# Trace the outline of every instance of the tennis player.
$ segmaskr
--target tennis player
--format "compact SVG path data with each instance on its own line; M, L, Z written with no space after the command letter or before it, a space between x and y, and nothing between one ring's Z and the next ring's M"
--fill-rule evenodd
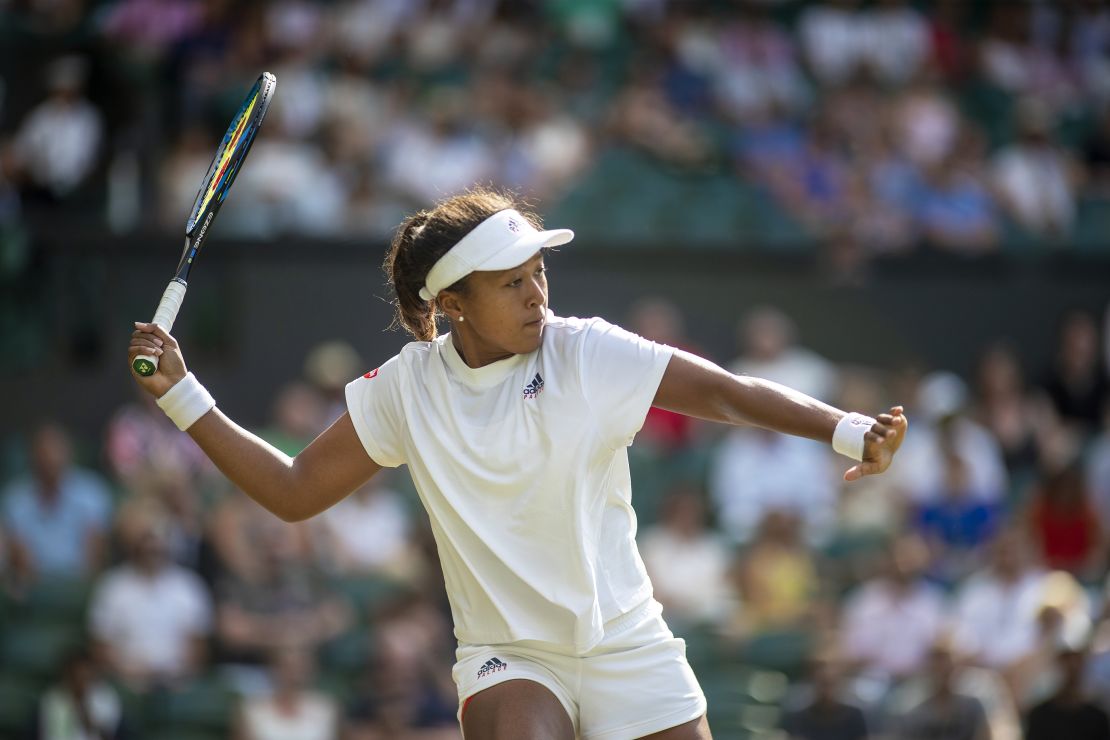
M567 229L543 230L537 217L497 191L471 191L409 217L399 226L384 265L396 294L397 321L417 340L346 388L347 412L294 459L285 455L227 418L185 365L178 342L155 324L137 323L127 359L152 350L162 359L158 374L137 379L181 429L186 430L228 478L264 507L288 522L310 518L337 502L382 468L407 464L435 534L459 645L453 675L459 691L461 724L467 740L652 737L679 740L709 738L705 698L685 657L685 644L668 630L636 547L627 448L653 405L698 418L760 427L822 441L857 461L844 473L847 481L886 470L908 427L900 406L876 417L849 414L775 383L730 374L700 357L643 339L601 319L562 318L550 312L544 249L569 242L574 234ZM437 319L446 319L451 332L437 337Z

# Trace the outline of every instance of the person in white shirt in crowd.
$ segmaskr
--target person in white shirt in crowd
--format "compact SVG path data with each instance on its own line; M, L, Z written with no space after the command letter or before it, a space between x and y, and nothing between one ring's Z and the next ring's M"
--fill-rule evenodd
M39 701L36 737L42 740L108 740L127 735L122 731L123 709L119 695L113 687L101 678L97 664L86 648L80 648L66 657L62 665L61 680L46 690Z
M334 698L310 688L315 668L311 652L301 648L289 647L273 651L270 662L273 690L267 695L250 697L244 700L236 720L235 740L338 740L340 727L340 709Z
M135 378L241 490L285 520L306 520L338 502L384 467L406 464L431 520L459 644L453 675L459 692L459 720L469 740L488 738L652 737L661 740L709 738L705 698L685 657L685 646L666 626L636 546L627 449L652 405L712 421L750 424L827 443L858 461L844 475L849 480L886 471L908 428L900 406L873 418L841 411L776 383L731 375L703 358L640 338L600 319L561 318L549 310L544 248L568 243L574 233L565 229L540 231L540 221L503 193L479 190L452 197L406 219L398 230L384 264L397 296L397 321L418 340L347 386L348 412L293 459L231 422L186 367L176 340L157 325L137 322L127 360L152 351L162 359L158 374ZM451 326L450 334L436 336L439 315Z
M721 536L707 527L705 504L702 493L695 486L679 485L667 493L662 504L661 520L657 525L645 530L638 540L648 575L653 582L655 598L662 603L669 623L679 625L721 622L735 606L735 594L730 587L728 573L732 559L731 549Z
M1038 630L1037 620L1043 595L1045 571L1033 564L1024 538L1020 530L1014 529L1000 535L991 546L989 563L983 570L970 576L955 594L953 617L954 638L959 647L974 663L1002 671L1007 676L1014 670L1019 670L1036 650Z
M314 555L323 560L327 569L339 574L378 574L403 578L412 575L419 562L418 554L413 542L413 520L404 497L390 485L385 476L377 476L313 520Z
M1065 237L1071 232L1076 218L1077 202L1078 170L1069 155L1053 141L1053 114L1046 104L1038 98L1026 97L1017 104L1018 141L996 153L992 166L995 185L1003 204L1017 223L1023 228L1036 234L1055 237Z
M778 434L760 428L738 428L730 431L714 453L711 467L709 489L722 528L735 542L748 542L769 510L792 511L801 518L805 538L812 544L824 543L831 536L836 516L836 476L826 447L812 440ZM752 310L739 324L739 333L744 352L728 366L734 373L767 379L818 398L835 397L839 390L839 375L834 366L818 354L797 344L795 326L783 312L767 305Z
M146 691L161 687L174 687L186 682L204 667L207 656L206 642L213 625L213 604L208 590L197 574L169 561L166 523L156 516L150 516L146 528L133 528L134 539L125 543L129 555L124 563L106 572L95 586L90 603L88 621L96 652L113 677L136 691Z
M33 188L41 191L56 199L64 198L79 187L96 166L102 142L103 126L100 113L83 95L89 62L78 56L66 56L53 61L47 69L48 98L29 112L21 124L14 140L14 153L18 169Z
M885 683L902 679L922 669L930 649L944 627L945 605L943 592L921 579L929 556L925 543L915 535L903 535L892 543L883 572L880 576L864 582L848 598L843 606L840 629L843 654L865 674Z

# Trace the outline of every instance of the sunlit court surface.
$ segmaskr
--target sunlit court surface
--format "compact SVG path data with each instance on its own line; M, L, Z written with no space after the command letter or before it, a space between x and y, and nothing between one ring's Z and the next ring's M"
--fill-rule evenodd
M1096 0L101 0L0 0L0 740L461 740L879 740L1110 740L1110 4Z

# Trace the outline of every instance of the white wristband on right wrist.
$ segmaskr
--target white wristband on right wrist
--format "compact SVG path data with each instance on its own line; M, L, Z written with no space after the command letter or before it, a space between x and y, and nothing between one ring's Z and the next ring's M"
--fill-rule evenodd
M832 441L832 448L838 453L857 461L862 461L864 449L865 435L877 421L873 418L856 412L851 412L842 417L835 428Z
M181 431L185 431L194 423L216 405L215 400L190 371L184 378L176 383L162 396L158 398L156 402Z

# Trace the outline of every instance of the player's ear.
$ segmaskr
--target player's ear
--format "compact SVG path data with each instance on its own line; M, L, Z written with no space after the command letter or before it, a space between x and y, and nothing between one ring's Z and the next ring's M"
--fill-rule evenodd
M443 290L439 295L437 299L441 311L449 317L453 321L457 321L459 316L464 314L463 308L456 293L449 290Z

